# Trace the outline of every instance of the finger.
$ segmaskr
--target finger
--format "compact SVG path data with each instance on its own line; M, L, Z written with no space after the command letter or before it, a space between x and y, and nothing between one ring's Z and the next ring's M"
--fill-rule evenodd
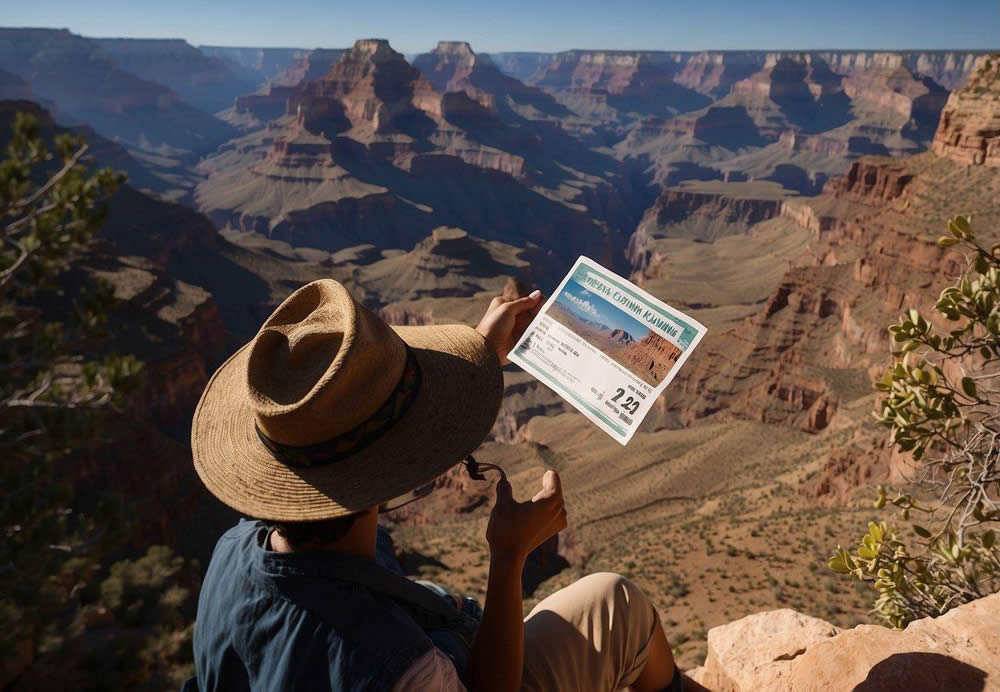
M541 304L541 291L535 291L528 296L505 303L504 306L509 312L515 315L522 313L535 308Z
M539 294L535 306L515 316L516 330L523 331L537 315L544 306L545 296L538 291L534 291Z
M498 308L502 305L508 302L508 299L502 296L497 296L492 299L488 308L488 311L492 311Z

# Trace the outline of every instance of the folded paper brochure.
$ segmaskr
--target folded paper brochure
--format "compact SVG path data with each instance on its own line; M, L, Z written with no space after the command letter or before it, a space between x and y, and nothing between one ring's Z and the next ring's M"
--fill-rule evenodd
M556 392L602 429L623 445L627 444L655 401L670 382L707 331L704 326L588 258L581 256L526 330L509 355L510 359Z

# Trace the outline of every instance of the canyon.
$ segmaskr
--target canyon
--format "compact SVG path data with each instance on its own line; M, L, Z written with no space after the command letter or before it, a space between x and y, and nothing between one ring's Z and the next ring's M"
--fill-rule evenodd
M543 385L513 366L506 368L502 412L476 458L505 467L518 498L532 495L542 469L561 473L571 527L534 557L526 607L587 571L615 569L643 584L659 610L678 661L721 689L750 689L727 659L725 623L761 610L795 608L777 619L820 618L827 633L864 623L872 595L848 588L823 566L832 545L852 543L869 519L873 485L900 477L902 465L868 415L877 401L870 384L888 361L887 325L908 306L926 307L961 270L961 259L933 243L953 214L971 214L985 242L1000 241L1000 58L973 51L571 51L560 53L479 53L463 41L445 41L409 60L381 38L339 48L228 48L155 40L90 39L59 30L0 29L0 113L5 131L15 112L33 112L47 138L69 131L88 138L92 163L126 170L131 183L116 194L95 247L74 271L100 276L116 288L115 323L123 325L109 346L147 361L147 382L115 426L123 431L117 447L97 444L80 457L80 483L94 492L115 482L135 499L142 540L177 545L204 564L217 534L235 518L202 490L191 469L187 437L192 409L209 375L294 288L315 278L334 277L392 324L476 323L492 296L553 290L579 254L586 254L707 325L708 334L624 450ZM414 574L481 596L488 562L482 540L493 490L453 470L424 499L386 517L399 553ZM663 345L618 330L602 335L630 364L647 366ZM825 645L812 643L800 660L818 660ZM782 675L802 675L800 664L790 659Z

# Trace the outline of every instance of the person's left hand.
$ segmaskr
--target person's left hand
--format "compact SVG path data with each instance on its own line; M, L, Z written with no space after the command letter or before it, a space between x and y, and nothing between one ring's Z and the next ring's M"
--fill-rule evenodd
M544 297L540 291L535 290L526 297L512 300L499 296L493 298L485 314L475 329L494 347L502 366L508 364L508 354L544 303Z

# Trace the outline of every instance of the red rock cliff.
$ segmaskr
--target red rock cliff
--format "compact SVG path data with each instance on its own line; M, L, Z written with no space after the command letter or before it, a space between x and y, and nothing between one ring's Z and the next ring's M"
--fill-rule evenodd
M937 154L968 165L1000 166L1000 55L981 58L966 87L951 94L941 116L941 120L933 141L932 150Z

